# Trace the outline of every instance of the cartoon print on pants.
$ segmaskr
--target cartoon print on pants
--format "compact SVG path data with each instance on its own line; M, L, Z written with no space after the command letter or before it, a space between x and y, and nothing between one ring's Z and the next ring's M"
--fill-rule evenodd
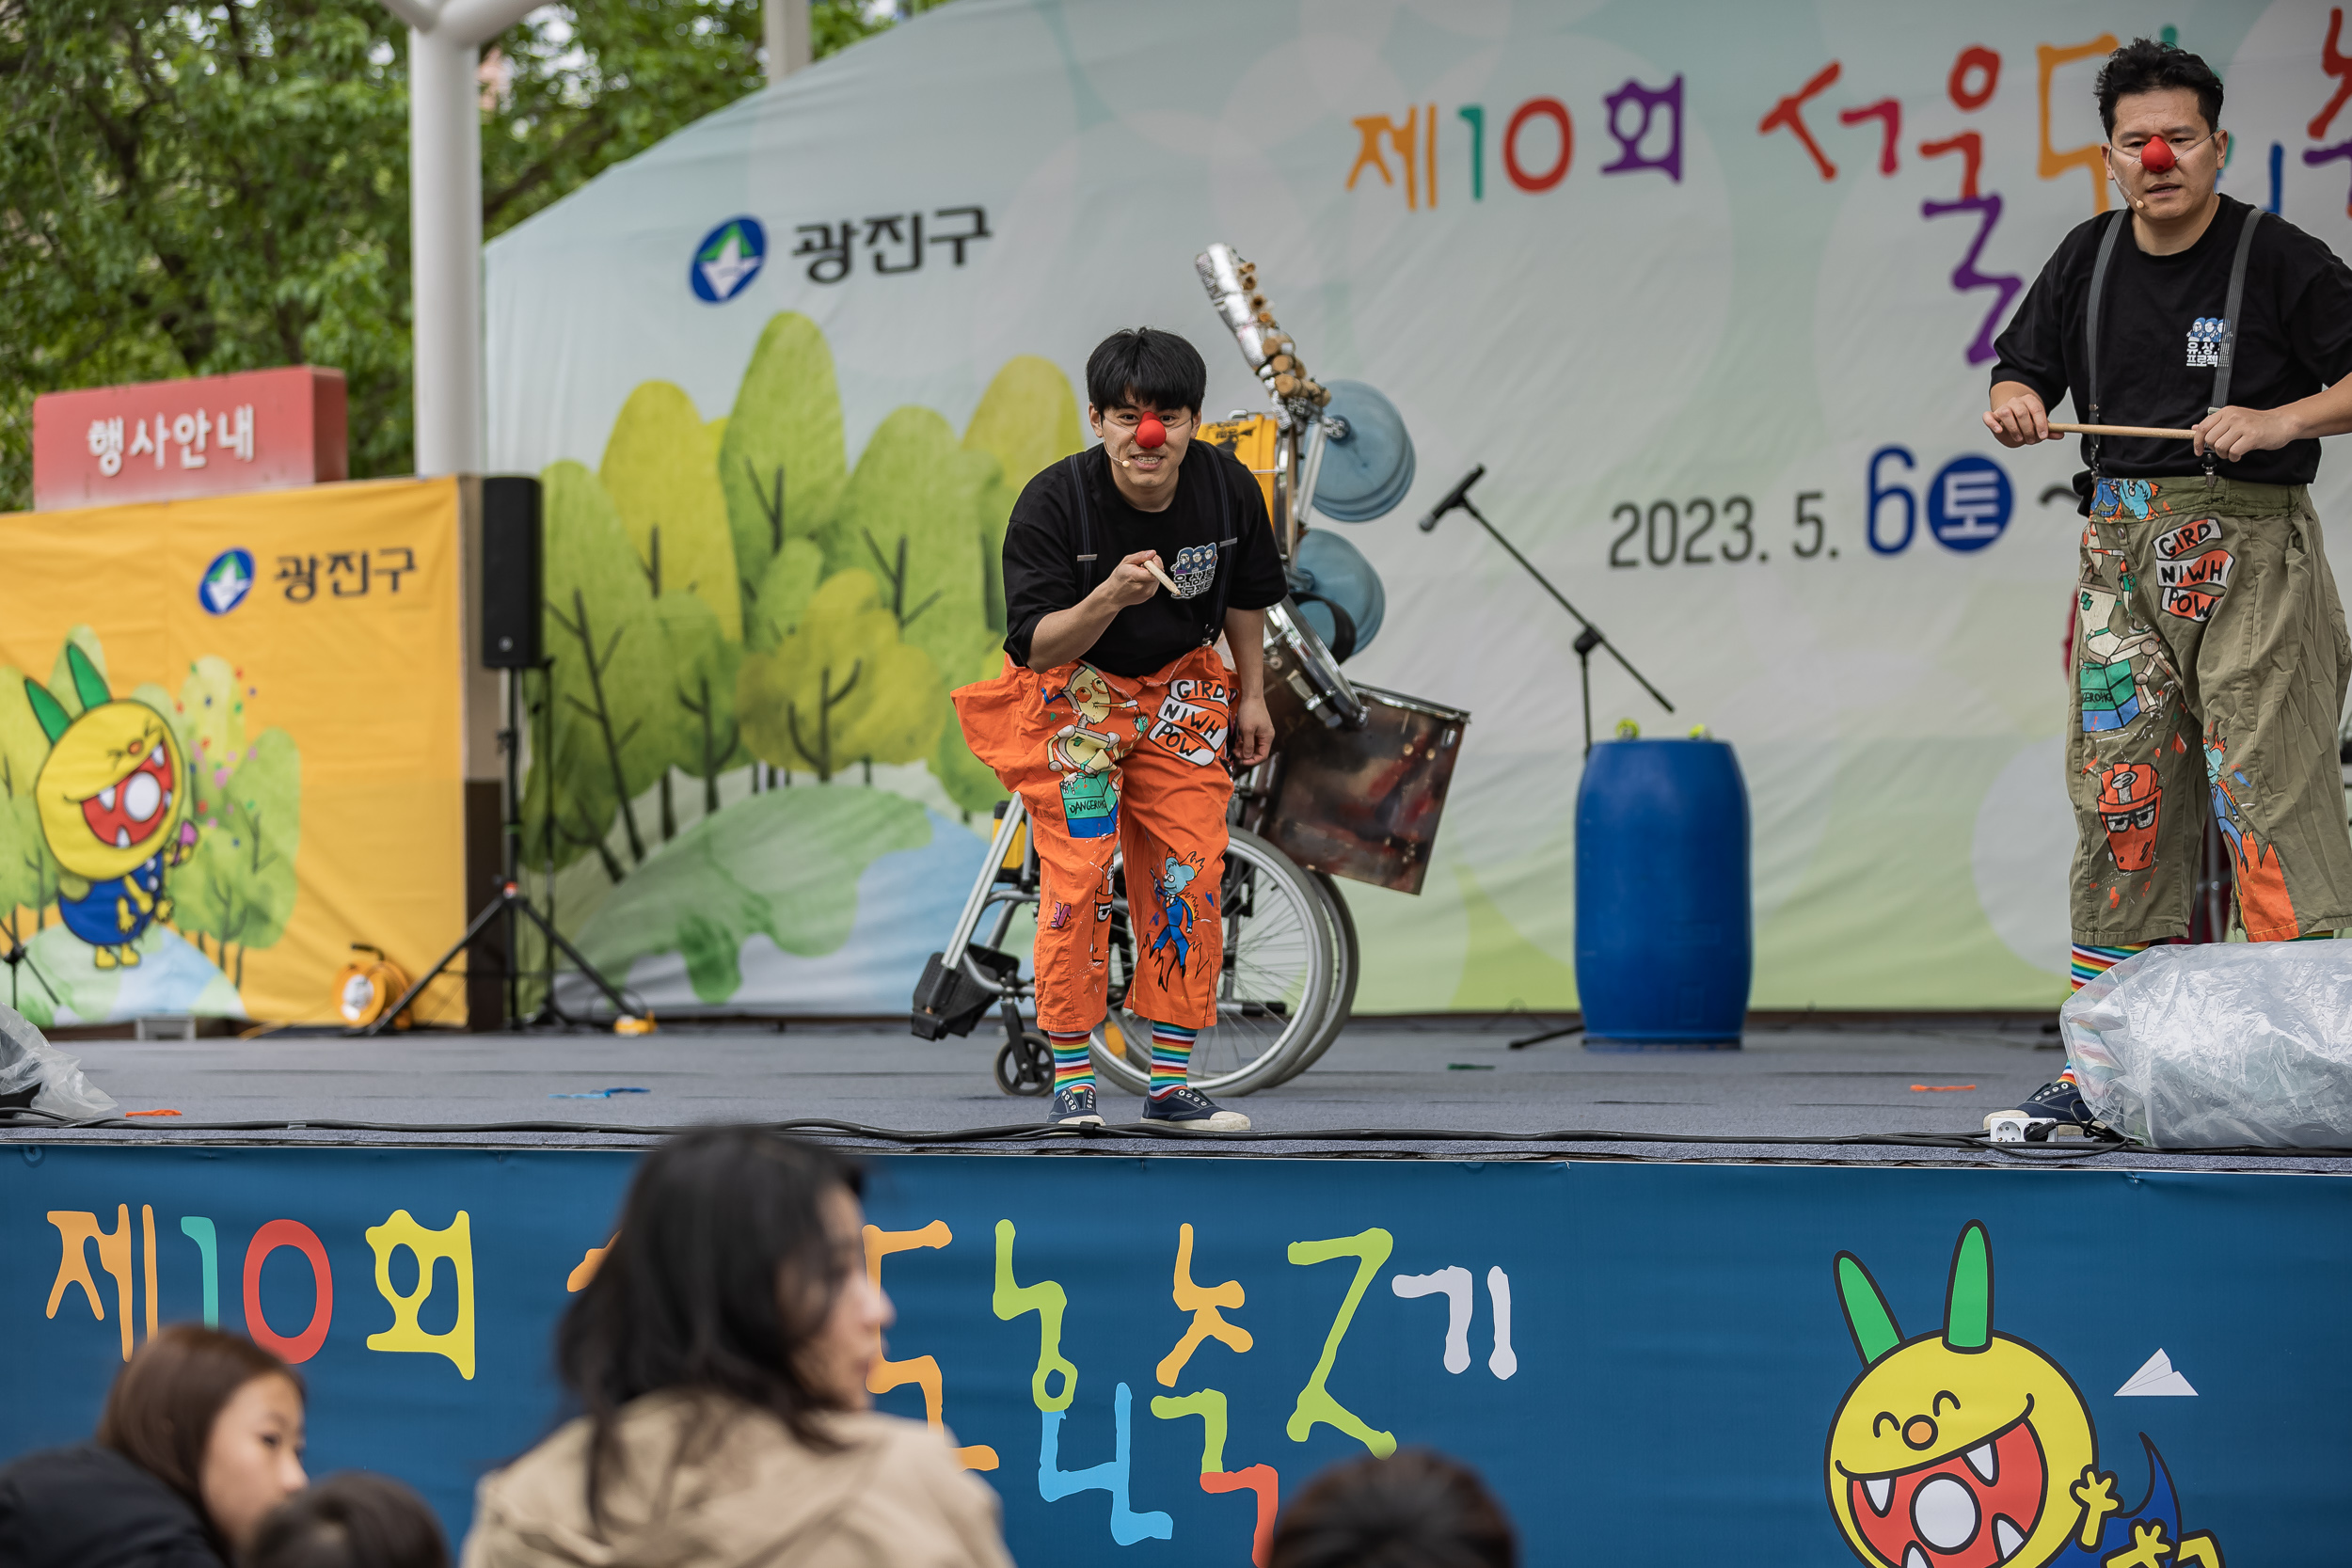
M2221 530L2216 518L2195 520L2162 535L2154 542L2157 553L2156 578L2160 606L2168 613L2200 624L2209 622L2218 599L2227 591L2235 562L2231 551L2217 546Z
M2097 803L2117 869L2133 873L2148 869L2154 862L2163 791L2155 768L2146 764L2125 764L2109 768L2101 774L2101 788Z
M1122 752L1118 736L1100 728L1121 702L1105 678L1089 666L1079 665L1061 692L1046 693L1043 705L1050 709L1056 702L1067 699L1079 717L1057 732L1046 743L1048 765L1061 775L1060 791L1067 829L1072 838L1088 839L1113 836L1118 831L1119 788L1112 768Z
M2158 487L2149 480L2103 478L2096 483L2090 514L2092 517L2113 516L2121 513L2142 521L2151 515L2152 503Z
M1164 982L1184 972L1188 964L1198 911L1191 886L1200 872L1197 860L1168 856L1163 869L1153 879L1159 909L1160 927L1148 951L1160 964Z
M1850 1549L1871 1568L2222 1568L2218 1544L2206 1531L2182 1535L2174 1486L2153 1443L2141 1435L2151 1476L2145 1501L2129 1511L2117 1497L2118 1474L2099 1469L2095 1429L2083 1395L2065 1371L2036 1345L1993 1329L1993 1265L1985 1226L1970 1221L1954 1250L1942 1324L1905 1339L1876 1280L1852 1253L1838 1253L1834 1273L1851 1339L1866 1365L1833 1416L1824 1465L1828 1503Z
M2158 639L2146 628L2136 628L2129 638L2117 633L2109 626L2118 600L2117 594L2094 583L2086 583L2077 590L2078 632L2083 647L2078 681L2082 727L2085 734L2111 732L2124 728L2153 705L2140 660L2169 670Z
M2297 934L2296 922L2284 880L2283 867L2275 846L2263 843L2247 821L2245 811L2252 787L2244 771L2230 765L2217 721L2209 725L2202 745L2216 823L2230 846L2241 920L2249 935L2261 940L2287 940Z
M170 920L174 905L165 892L165 870L187 861L197 836L189 816L186 765L179 740L160 713L141 701L113 698L103 676L79 645L67 645L66 659L83 711L72 717L45 687L25 679L27 702L53 747L33 784L43 836L61 871L58 909L66 927L91 947L96 969L135 966L141 959L135 944L151 925Z

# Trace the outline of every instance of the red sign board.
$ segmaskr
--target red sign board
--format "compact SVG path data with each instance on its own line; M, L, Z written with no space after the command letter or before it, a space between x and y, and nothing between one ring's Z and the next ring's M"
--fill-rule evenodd
M294 367L214 376L47 393L34 400L34 508L47 510L218 495L345 480L348 476L346 386L340 370Z

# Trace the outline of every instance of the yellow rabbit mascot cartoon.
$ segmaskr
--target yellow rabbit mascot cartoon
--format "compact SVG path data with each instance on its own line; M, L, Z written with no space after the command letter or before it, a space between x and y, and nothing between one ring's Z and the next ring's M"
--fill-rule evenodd
M79 647L69 644L65 655L82 712L72 717L46 688L27 678L27 700L53 747L34 784L45 841L62 871L58 907L66 927L93 947L93 965L101 970L139 963L135 942L151 924L169 920L173 905L165 891L165 871L183 862L194 844L184 755L175 734L161 713L143 702L112 697L103 677Z

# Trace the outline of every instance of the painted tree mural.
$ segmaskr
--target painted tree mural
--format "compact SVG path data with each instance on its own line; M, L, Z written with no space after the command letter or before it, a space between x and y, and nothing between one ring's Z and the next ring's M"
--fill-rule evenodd
M823 867L831 896L854 909L856 878L875 856L928 842L924 799L970 819L989 812L1004 791L963 744L946 693L1002 670L1001 539L1014 499L1040 468L1082 447L1075 395L1058 368L1032 356L1009 360L993 379L961 436L938 411L908 405L886 415L850 463L832 353L813 321L785 312L764 327L729 409L715 419L666 381L642 384L623 404L596 471L568 461L545 470L547 683L533 697L525 804L528 858L557 872L583 911L591 957L624 963L655 952L683 955L698 997L723 1002L741 982L734 944L757 932L798 953L834 928L781 906L810 895L812 870L766 887L742 865ZM715 847L739 844L755 821L764 834L828 834L826 842L773 845L720 875ZM869 803L845 815L806 793L877 786ZM0 784L5 784L5 713L0 713Z

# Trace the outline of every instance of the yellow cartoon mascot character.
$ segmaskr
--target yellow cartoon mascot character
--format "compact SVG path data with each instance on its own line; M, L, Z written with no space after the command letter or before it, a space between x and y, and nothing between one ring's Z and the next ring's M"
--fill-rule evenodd
M2152 1444L2146 1444L2152 1479L2146 1502L2128 1513L2117 1496L2117 1476L2098 1469L2094 1429L2084 1399L2065 1371L2032 1344L1993 1329L1993 1275L1986 1229L1971 1221L1955 1249L1941 1328L1905 1338L1867 1269L1849 1252L1836 1255L1836 1282L1849 1329L1866 1370L1849 1388L1834 1418L1825 1455L1828 1501L1849 1545L1870 1568L2221 1568L2221 1554L2209 1534L2181 1535L2173 1485Z
M69 644L65 656L83 711L73 718L45 687L27 679L24 686L34 714L53 744L34 785L45 841L61 869L59 910L66 927L93 947L94 967L135 966L140 958L134 944L152 923L168 920L173 907L163 887L166 868L183 863L193 844L185 759L176 736L162 715L145 703L112 697L103 677L79 647Z

